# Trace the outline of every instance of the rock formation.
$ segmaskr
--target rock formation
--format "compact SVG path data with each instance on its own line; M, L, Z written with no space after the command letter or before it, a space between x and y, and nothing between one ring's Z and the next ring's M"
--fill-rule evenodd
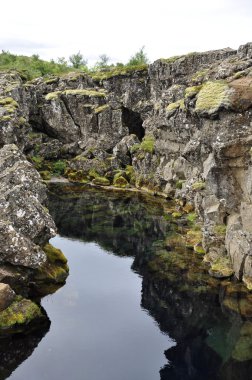
M39 78L25 84L17 73L0 73L0 120L1 172L14 187L0 198L7 216L1 217L0 240L11 239L20 242L19 264L35 268L44 262L45 256L40 247L48 240L53 229L53 223L43 207L44 195L38 175L27 162L20 151L24 153L47 180L53 173L64 174L72 181L89 181L99 185L112 185L120 187L136 186L167 197L177 199L178 212L195 209L202 224L205 258L210 264L210 274L217 276L229 276L233 274L252 288L252 225L250 219L252 208L252 159L252 43L248 43L237 50L227 49L161 59L148 66L103 72L89 76L83 73L72 73L61 77ZM15 255L6 246L1 253L1 258L15 265ZM16 166L19 174L11 178L10 171ZM29 207L25 201L31 191ZM32 253L25 256L21 250Z

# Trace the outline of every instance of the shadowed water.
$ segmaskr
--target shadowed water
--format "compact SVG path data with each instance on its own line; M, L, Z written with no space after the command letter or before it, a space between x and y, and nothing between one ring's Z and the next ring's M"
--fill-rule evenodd
M16 362L17 368L9 378L17 380L32 378L40 379L135 380L195 380L205 379L234 380L249 379L252 372L252 301L242 287L229 281L219 281L211 279L202 265L201 260L179 242L177 232L183 233L183 226L167 221L163 214L167 203L140 195L114 193L85 188L61 186L52 188L50 199L50 209L59 230L59 236L51 240L53 244L64 251L69 261L70 273L66 285L53 294L42 299L42 303L51 321L50 329L37 346L40 339L30 338L33 343L33 354L30 343L29 352ZM25 353L28 340L27 336L22 347ZM12 371L15 367L15 354L12 358ZM3 372L2 379L8 378L8 374Z

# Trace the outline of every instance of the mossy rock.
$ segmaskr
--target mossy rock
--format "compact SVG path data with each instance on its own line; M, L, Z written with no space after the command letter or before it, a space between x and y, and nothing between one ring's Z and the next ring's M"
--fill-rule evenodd
M205 186L205 182L201 181L197 182L196 182L192 184L192 189L196 191L204 190L206 185Z
M209 274L214 277L219 278L226 278L231 277L234 273L234 271L231 265L230 261L228 257L219 257L218 259L211 263L211 267L209 271Z
M92 183L96 185L107 186L111 185L110 184L110 182L107 178L103 177L100 177L98 176L92 180Z
M43 317L41 310L38 305L31 301L27 299L22 298L21 296L17 296L10 306L0 313L0 329L4 330L13 328L29 324L32 320Z
M41 266L36 272L34 278L37 281L48 283L64 283L68 275L69 269L67 264L67 260L61 250L56 248L49 243L47 243L43 248L44 252L46 253L47 259L46 263Z
M190 99L196 96L201 89L202 87L202 85L198 85L200 86L194 86L186 88L185 93L185 99Z
M48 261L53 264L58 263L66 264L67 262L67 260L61 250L55 247L49 243L48 242L45 246L44 244L43 251L46 253Z
M117 176L119 177L114 178L113 185L116 187L125 188L129 186L129 184L127 180L127 179L122 176Z
M50 180L51 178L51 173L48 171L41 171L39 172L43 180Z
M173 103L170 103L166 108L168 118L169 117L173 115L176 111L177 110L179 109L184 110L185 108L184 99L179 99L179 100Z
M228 85L225 81L209 81L204 84L198 94L197 97L195 108L196 113L203 116L215 117L221 109L229 109L231 104L230 97L231 91Z

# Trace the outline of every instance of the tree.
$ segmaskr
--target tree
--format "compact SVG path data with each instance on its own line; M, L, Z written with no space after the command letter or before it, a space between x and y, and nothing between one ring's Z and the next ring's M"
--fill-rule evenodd
M135 53L136 54L132 56L127 64L127 65L131 66L138 65L148 64L149 62L148 58L145 52L144 51L145 47L143 46L139 51Z
M86 66L87 64L87 60L85 60L83 56L80 52L79 50L79 52L70 56L69 59L71 63L74 68L81 68L81 66Z
M57 62L58 64L62 65L67 66L67 59L66 61L65 57L58 57Z

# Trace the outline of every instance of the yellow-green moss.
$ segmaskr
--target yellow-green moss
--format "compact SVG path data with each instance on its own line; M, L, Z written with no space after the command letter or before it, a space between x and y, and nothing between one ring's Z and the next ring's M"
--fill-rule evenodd
M196 182L192 184L192 189L197 191L198 190L204 190L205 188L205 182L199 181L200 182Z
M201 90L202 86L203 85L197 85L199 86L194 86L186 88L185 92L185 96L186 100L187 98L191 98L197 95L200 90Z
M205 114L212 115L216 113L220 108L228 108L230 104L230 89L225 81L209 81L204 84L198 94L195 107L195 111L200 114Z
M102 106L95 108L94 111L97 115L98 114L107 110L108 108L109 110L109 106L107 105L102 105Z
M197 243L193 248L196 253L200 254L204 254L206 253L201 244L199 243Z
M0 117L0 121L8 121L12 120L12 117L8 115L5 115Z
M66 264L67 263L67 259L66 258L60 249L56 248L49 243L47 243L43 248L43 249L46 254L48 261L53 264L58 263Z
M55 91L57 92L52 92L47 94L45 97L46 100L49 101L57 99L62 92L60 91Z
M103 80L104 80L117 76L128 76L135 72L147 72L148 65L144 64L143 65L129 66L125 66L112 68L112 69L107 71L95 72L90 74L93 79L98 81Z
M6 106L10 106L15 109L16 108L20 107L19 106L17 102L11 97L4 97L6 98L1 98L0 101L0 105L1 105L5 107Z
M6 329L21 325L27 324L36 318L42 317L42 313L40 309L36 304L29 300L23 298L19 296L17 296L11 305L6 309L0 313L0 329Z
M154 153L155 140L153 136L151 135L146 135L142 141L140 145L140 149L145 152L152 153L150 154Z
M105 97L105 90L101 90L97 91L96 90L78 89L70 89L62 92L63 94L68 95L79 95L91 97Z
M218 259L211 263L211 267L210 271L209 271L211 275L218 277L230 277L234 272L231 266L231 265L230 261L228 257L219 257Z
M166 110L169 114L174 112L176 110L180 108L180 109L184 109L185 108L184 99L179 99L179 100L173 103L170 103L166 108Z
M104 177L98 176L92 180L92 183L96 185L107 186L111 185L110 184L110 181L106 178Z
M41 171L39 172L43 180L50 180L51 178L51 173L48 171Z
M219 225L215 225L214 230L214 232L218 235L225 235L226 233L226 228L227 228L225 224L221 224Z
M177 218L176 219L181 217L182 215L182 213L180 212L173 212L172 215L173 218Z
M252 278L251 278L244 276L243 279L244 284L246 285L247 289L251 291L252 289Z
M113 185L116 187L124 188L128 186L129 184L127 180L122 176L116 176L118 177L114 178Z

